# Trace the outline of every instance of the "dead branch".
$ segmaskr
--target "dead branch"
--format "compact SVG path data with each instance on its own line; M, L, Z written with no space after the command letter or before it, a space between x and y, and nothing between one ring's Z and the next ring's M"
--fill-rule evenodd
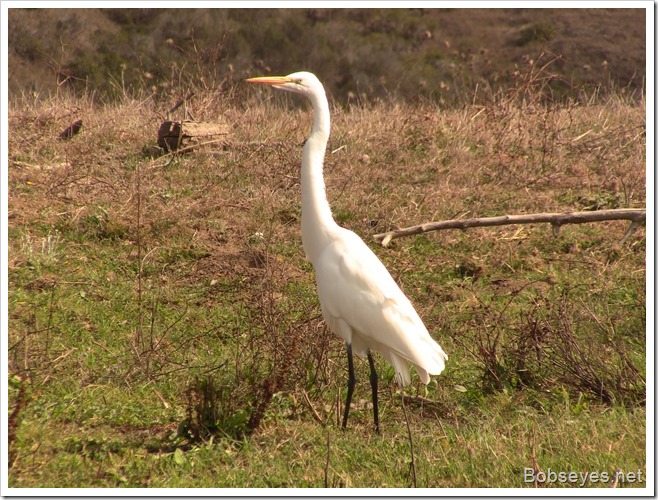
M431 222L378 234L373 235L375 240L381 241L382 246L387 246L393 239L405 236L420 234L432 231L447 229L466 229L474 227L483 227L520 224L551 223L555 235L561 226L567 224L575 224L613 220L628 220L633 221L621 242L625 242L640 224L646 221L646 209L624 209L612 209L582 212L554 213L543 213L520 215L507 215L492 217L464 219L457 219L435 222Z

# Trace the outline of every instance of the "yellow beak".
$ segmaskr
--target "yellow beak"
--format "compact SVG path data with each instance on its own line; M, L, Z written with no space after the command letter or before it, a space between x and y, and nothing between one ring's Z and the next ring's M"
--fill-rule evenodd
M270 85L280 85L293 82L293 80L286 76L268 76L264 77L256 77L245 80L250 83L258 83Z

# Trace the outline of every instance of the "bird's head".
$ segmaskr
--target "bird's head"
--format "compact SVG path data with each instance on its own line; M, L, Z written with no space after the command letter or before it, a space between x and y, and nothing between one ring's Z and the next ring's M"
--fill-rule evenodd
M270 85L274 88L310 96L324 90L322 84L316 76L309 72L302 71L293 73L286 76L270 76L250 78L246 82L253 83L257 83Z

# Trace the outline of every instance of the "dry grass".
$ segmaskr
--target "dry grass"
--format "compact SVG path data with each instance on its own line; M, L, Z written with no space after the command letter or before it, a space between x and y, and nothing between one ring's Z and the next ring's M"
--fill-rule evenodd
M224 485L362 485L344 466L376 462L380 484L410 485L406 472L387 475L372 450L407 465L406 429L389 367L382 365L384 434L393 433L397 444L370 442L367 404L357 405L351 430L362 445L355 452L348 436L332 437L330 479L324 476L326 447L326 432L332 432L345 370L341 343L326 332L319 313L312 273L300 245L299 156L312 119L309 112L267 92L242 100L200 93L190 104L198 121L220 116L234 126L225 146L210 145L181 156L153 156L159 120L169 104L135 100L101 106L89 100L65 99L15 104L9 111L9 366L11 375L30 382L30 400L11 389L25 423L17 431L13 486L32 484L38 471L44 484L62 484L45 460L63 447L69 460L92 452L123 454L121 472L101 464L100 476L66 475L69 484L144 485L173 470L174 484L155 480L158 485L208 485L197 477L185 478L185 451L229 464L235 473ZM619 99L558 105L500 97L449 110L428 104L379 103L367 106L333 106L333 130L325 164L328 194L337 220L371 242L452 359L447 371L427 388L415 386L410 391L419 403L406 408L415 435L419 486L483 485L476 468L491 446L507 463L501 484L512 485L527 457L514 458L511 450L528 447L528 424L517 420L524 411L534 423L549 414L551 425L537 435L540 465L587 464L588 456L571 445L561 418L578 420L578 441L602 440L594 450L603 468L623 458L643 467L638 451L644 433L633 428L644 406L645 251L643 230L620 247L626 224L613 222L565 229L557 239L541 226L448 232L395 241L390 249L381 249L370 239L374 233L431 220L517 213L645 206L645 110ZM238 460L235 442L197 447L189 437L213 430L206 420L209 411L219 433L243 441ZM605 429L617 426L632 437L603 454ZM84 120L82 132L70 140L56 140L58 133L78 117ZM143 461L137 449L171 457L172 462ZM67 442L47 441L48 426L63 430ZM82 430L92 426L108 440L93 444ZM267 462L268 446L286 451L282 462ZM561 433L562 453L549 447L554 432ZM439 453L440 445L454 450L456 465ZM588 411L596 422L589 428L577 417ZM272 475L269 481L253 480L260 467ZM446 479L433 478L432 465L438 464ZM216 397L221 416L206 405ZM488 432L473 414L486 416ZM524 426L520 437L514 438L516 425ZM492 444L498 431L508 437ZM490 482L495 472L483 465Z

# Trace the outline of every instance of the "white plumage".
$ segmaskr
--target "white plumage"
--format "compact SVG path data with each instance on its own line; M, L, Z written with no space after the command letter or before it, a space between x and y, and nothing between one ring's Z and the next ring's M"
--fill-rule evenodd
M428 374L439 375L444 368L447 357L440 346L431 338L421 319L382 263L360 238L352 232L337 226L331 236L332 240L313 263L315 269L319 296L324 318L331 330L352 345L354 353L365 358L368 350L379 352L395 367L399 383L404 386L410 383L410 376L408 363L412 363L424 384L429 382Z
M410 302L395 282L386 268L361 238L351 231L337 225L332 216L326 196L323 175L323 161L330 130L330 118L328 102L322 84L313 73L297 72L284 77L260 77L249 79L248 82L268 84L276 88L306 95L311 101L314 112L314 122L311 134L304 146L302 157L301 185L302 193L302 240L306 255L315 269L318 293L324 319L331 330L346 341L348 354L349 382L343 425L346 426L355 379L353 370L352 351L362 357L368 357L370 364L375 426L379 433L377 399L377 377L370 351L377 351L394 366L398 383L403 386L410 383L409 363L414 367L423 383L428 384L431 375L439 375L443 370L448 356L432 338Z

